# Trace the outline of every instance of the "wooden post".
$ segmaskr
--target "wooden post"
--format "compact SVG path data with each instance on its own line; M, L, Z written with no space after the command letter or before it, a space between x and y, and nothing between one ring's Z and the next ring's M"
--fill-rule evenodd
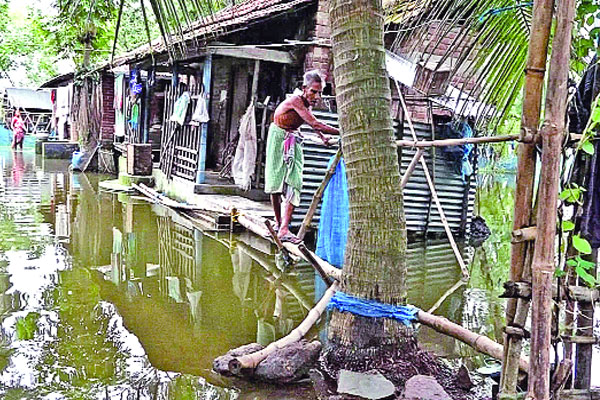
M196 183L199 184L204 183L205 179L205 174L207 151L207 142L208 122L202 123L199 148L198 160L196 178ZM207 101L207 109L210 109L210 96L211 86L212 64L212 55L208 54L205 58L203 72L203 79L204 93L207 99L200 99L197 101Z
M301 226L298 233L298 237L302 240L306 233L306 231L312 220L319 204L325 189L328 183L333 175L342 155L341 146L335 155L335 157L329 169L327 170L323 180L320 185L315 192L310 206L305 216Z
M543 147L540 182L538 199L537 224L538 235L536 240L532 265L532 304L531 355L528 391L528 397L537 400L550 400L550 357L552 314L552 284L555 267L555 241L557 218L557 209L561 162L561 152L565 129L565 118L567 103L567 81L569 64L571 33L575 8L575 0L558 0L556 31L554 37L546 100L546 116L541 132Z
M456 258L459 264L464 277L468 277L469 273L468 269L457 246L444 213L441 203L437 195L437 192L431 178L427 164L424 158L421 156L420 161L422 167L433 199L440 215L440 218ZM397 87L400 101L410 129L412 137L416 141L418 140L403 96L397 84Z
M537 135L548 49L549 38L552 22L554 0L535 0L533 7L533 16L526 71L523 104L523 113L521 125L522 136L528 138ZM532 214L532 205L536 159L536 152L534 143L523 142L518 146L518 165L516 181L513 232L531 225ZM521 353L522 337L513 335L505 335L504 358L500 388L502 396L515 397L518 375L517 360ZM523 280L524 272L527 276L526 260L532 242L518 242L512 244L511 255L511 266L509 280L514 282ZM528 312L528 301L521 299L509 299L506 312L506 326L515 326L523 328Z
M426 141L420 141L416 140L412 141L408 140L397 140L396 144L401 147L414 147L419 148L440 147L455 146L457 145L474 144L495 143L509 141L513 141L521 139L521 135L513 134L514 135L496 136L473 137L467 138L449 139Z

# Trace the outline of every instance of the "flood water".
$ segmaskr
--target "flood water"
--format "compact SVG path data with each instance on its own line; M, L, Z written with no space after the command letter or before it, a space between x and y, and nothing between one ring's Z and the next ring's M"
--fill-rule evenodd
M270 244L248 233L234 235L199 231L187 220L139 197L100 191L97 182L111 177L69 172L65 161L43 160L31 151L17 152L0 148L0 396L9 399L314 399L310 385L277 388L224 378L211 371L212 360L230 349L251 342L267 344L291 331L307 314L322 290L311 267L301 264L283 273ZM472 279L437 304L441 296L459 281L461 274L449 244L443 239L409 243L409 302L423 309L436 308L436 313L493 338L500 337L504 315L502 303L497 298L508 271L509 243L506 217L498 216L498 220L489 222L494 234L477 252L467 247L462 251L471 263ZM472 369L494 363L453 340L424 328L419 331L421 345L447 358L466 362ZM512 214L512 197L499 193L504 200ZM323 335L323 322L310 335Z

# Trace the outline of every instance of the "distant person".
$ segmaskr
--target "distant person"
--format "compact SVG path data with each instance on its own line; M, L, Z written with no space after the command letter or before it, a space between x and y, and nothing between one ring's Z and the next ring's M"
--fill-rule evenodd
M324 81L317 70L305 72L303 79L303 89L301 94L290 96L277 107L274 114L274 121L269 128L266 152L265 181L265 192L271 195L271 199L277 224L278 236L282 241L288 241L294 243L300 243L300 239L289 231L289 226L294 208L299 205L303 180L302 176L304 162L302 144L302 137L298 129L305 123L311 126L318 134L325 145L329 146L329 138L322 133L339 134L339 130L317 120L312 113L311 109L321 97ZM282 197L283 195L284 211L282 216L281 209Z
M11 129L13 132L13 138L11 147L16 150L18 148L23 149L23 144L25 133L25 124L21 116L20 109L16 109L15 113L11 122Z

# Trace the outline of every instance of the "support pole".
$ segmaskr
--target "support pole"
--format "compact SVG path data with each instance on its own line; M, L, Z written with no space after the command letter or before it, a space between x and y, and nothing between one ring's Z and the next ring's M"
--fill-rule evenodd
M196 183L199 184L204 183L205 179L205 174L207 151L207 144L208 122L202 123L198 158L196 179ZM204 93L207 99L200 99L197 101L207 101L207 109L209 109L210 103L211 80L212 70L212 54L208 54L204 62L203 75L203 79Z
M552 24L552 16L554 4L554 0L535 0L533 7L533 14L531 34L529 45L527 66L525 73L525 83L523 99L523 113L521 125L521 133L524 138L530 139L536 136L538 128L546 64L547 60L549 36ZM516 181L513 232L532 225L532 206L536 158L535 146L530 140L520 144L518 148L518 165ZM517 361L521 354L522 342L522 336L505 335L504 359L500 387L501 397L511 398L516 395L518 372ZM511 255L511 266L509 280L514 282L523 280L524 276L528 276L530 269L527 261L530 257L533 242L517 242L512 244ZM528 311L528 301L523 299L509 299L506 312L506 325L511 326L524 327Z
M437 192L431 178L428 167L424 158L420 156L420 162L424 172L433 199L440 215L440 218L446 232L447 236L456 258L459 264L464 278L469 277L469 272L454 239L439 199L437 195ZM402 93L396 81L399 98L411 132L412 137L416 141L418 140Z
M418 148L417 152L416 152L402 178L401 184L401 188L404 189L416 167L417 163L420 162L424 152L424 148Z
M521 135L517 134L513 134L514 135L496 136L476 137L456 139L450 139L426 141L420 141L416 140L412 141L408 140L397 140L395 145L402 147L414 147L418 148L439 147L443 147L460 145L471 144L476 144L495 143L509 141L521 140Z
M552 315L552 287L555 265L557 210L561 162L561 149L565 131L565 119L567 103L567 81L569 64L571 33L575 9L575 0L558 0L556 31L554 38L546 98L546 118L541 129L543 148L538 202L537 223L538 235L536 240L532 265L532 304L531 355L528 391L528 398L536 400L550 400L550 358Z

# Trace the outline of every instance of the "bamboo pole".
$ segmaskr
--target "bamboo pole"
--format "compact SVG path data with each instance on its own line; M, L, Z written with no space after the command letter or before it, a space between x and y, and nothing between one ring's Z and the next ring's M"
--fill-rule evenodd
M412 141L408 140L397 140L396 145L400 147L414 147L418 148L439 147L453 146L469 144L496 143L500 142L522 140L521 135L517 134L511 135L482 137L477 137L454 139L449 139L426 141L420 141L416 140Z
M459 264L464 277L467 278L470 274L467 267L457 246L447 220L436 191L435 186L432 181L425 159L421 156L420 161L433 199L440 215L440 218L456 258ZM404 97L399 87L397 82L396 82L399 98L411 132L412 137L416 141L418 140L406 105Z
M229 362L229 369L232 374L237 375L244 369L253 369L262 361L275 351L298 341L303 338L310 329L319 319L325 310L330 300L338 289L338 282L334 282L327 290L323 296L313 309L310 310L306 318L291 332L286 336L270 344L265 348L257 352L235 358Z
M318 188L315 192L310 206L305 216L299 231L298 234L298 238L302 240L306 233L306 231L312 220L323 195L325 189L330 180L333 175L342 156L342 151L341 146L336 154L330 167L326 172L322 182Z
M521 133L523 137L528 139L536 136L538 128L550 32L551 28L554 0L534 0L533 15L526 70L523 100L523 112L521 126ZM535 145L528 140L520 144L518 148L518 165L516 181L513 231L530 226L533 214L532 205L536 159ZM502 396L515 397L518 375L517 361L521 353L522 337L507 334L504 341L505 345L500 389ZM521 281L529 269L527 261L532 242L518 242L512 244L511 253L510 281ZM506 326L516 326L522 328L526 321L528 310L528 301L521 299L509 299L506 312Z
M424 311L419 311L417 315L419 322L434 329L439 332L452 337L472 347L476 350L499 360L503 359L503 346L496 342L485 336L474 333L463 327L450 321L443 317L436 316ZM520 357L519 362L519 368L523 371L528 371L530 361L524 357Z
M417 164L420 160L424 152L424 148L418 148L417 152L416 152L402 178L401 184L401 188L404 189L408 182L411 176L415 169Z
M300 244L298 247L300 251L311 264L329 288L333 283L335 281L326 274L310 251L308 250L304 244Z
M567 81L569 65L571 33L575 9L575 0L558 0L556 31L552 44L553 49L551 58L546 103L546 118L541 130L543 145L540 185L538 198L537 227L539 233L536 240L532 265L532 307L531 352L532 356L529 376L528 397L537 400L550 400L550 384L549 380L552 313L552 284L555 267L555 241L557 218L557 209L561 162L561 152L565 129L565 118L567 103Z

